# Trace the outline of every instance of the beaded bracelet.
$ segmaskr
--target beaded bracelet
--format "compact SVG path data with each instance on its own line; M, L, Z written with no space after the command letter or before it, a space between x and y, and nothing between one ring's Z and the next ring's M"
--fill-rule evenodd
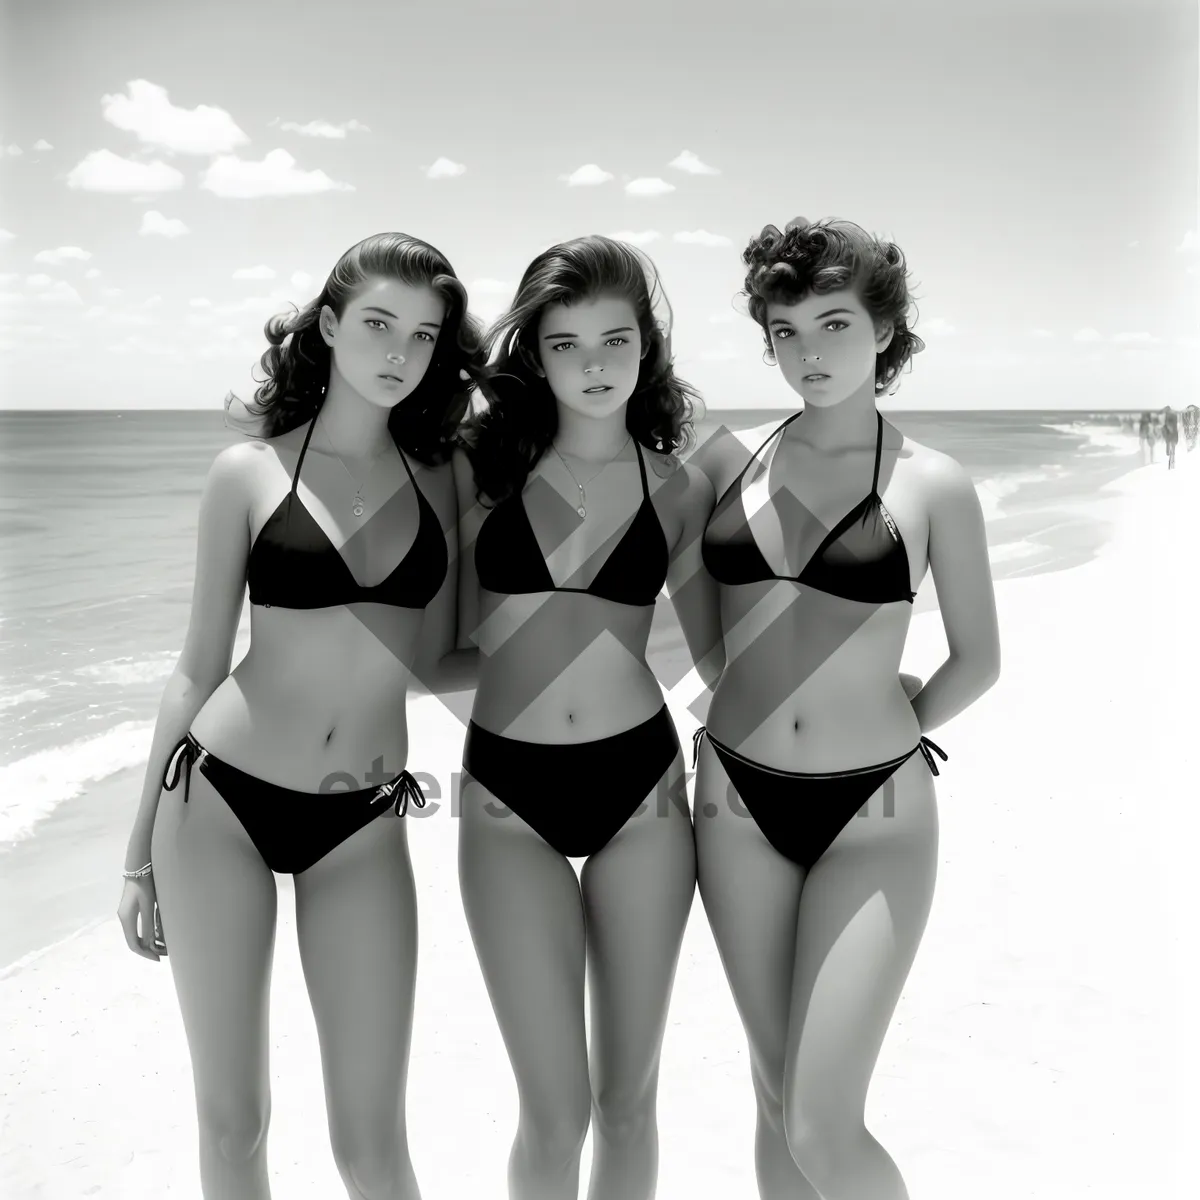
M134 879L143 877L152 873L152 864L148 861L145 865L133 871L123 871L122 876L126 879Z

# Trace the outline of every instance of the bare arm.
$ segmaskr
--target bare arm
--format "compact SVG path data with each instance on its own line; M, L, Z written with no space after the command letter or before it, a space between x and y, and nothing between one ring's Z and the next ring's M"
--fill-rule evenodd
M190 727L193 719L229 672L244 597L249 549L250 475L254 455L261 447L253 443L238 443L222 451L213 462L205 482L200 505L197 557L189 625L182 653L164 689L153 737L139 806L127 846L125 870L135 870L150 861L150 844L163 776L170 753Z
M428 485L425 492L431 497L445 536L448 566L445 579L438 593L426 608L414 657L410 685L413 691L435 693L442 689L441 660L454 649L457 633L457 620L459 577L459 513L457 487L452 466L447 465L437 476L436 492Z
M722 632L718 585L705 568L701 556L702 537L715 503L715 493L711 480L697 465L681 464L679 477L686 487L682 500L684 519L681 533L671 555L667 579L667 588L695 666L704 683L710 690L714 688L725 666L725 652Z
M426 670L418 682L422 690L438 693L472 691L478 683L479 653L473 640L479 621L479 587L474 565L474 542L486 513L475 497L474 473L466 454L461 448L455 450L452 461L456 520L448 539L450 546L450 572L455 578L452 607L448 607Z
M982 511L973 483L966 473L954 460L938 455L927 468L931 489L928 554L948 644L949 657L911 701L923 733L937 728L965 710L998 680L1001 661L997 615Z

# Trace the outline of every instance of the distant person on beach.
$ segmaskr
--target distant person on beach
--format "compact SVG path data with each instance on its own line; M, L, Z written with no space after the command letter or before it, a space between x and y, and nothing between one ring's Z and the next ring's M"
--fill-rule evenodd
M119 915L130 949L155 961L168 950L191 1055L197 1105L201 1186L206 1200L269 1198L266 1141L269 1116L268 994L277 912L276 872L294 875L299 947L321 1046L333 1154L350 1197L419 1197L405 1133L405 1092L415 985L417 918L406 821L376 819L425 802L409 771L405 700L410 674L428 670L417 652L439 658L454 623L454 573L448 570L456 513L449 444L483 360L464 289L441 252L405 234L368 237L343 254L315 300L266 324L265 381L244 409L263 436L223 449L210 469L201 498L195 584L186 642L161 702L139 809L128 845ZM251 647L230 674L230 664L247 582L251 608Z
M1154 448L1156 436L1154 425L1151 415L1148 411L1142 413L1138 426L1139 438L1143 464L1148 464L1154 462Z
M695 893L695 853L680 740L646 655L657 597L665 584L700 672L713 682L720 666L704 657L721 643L716 591L703 577L698 542L714 498L705 474L676 457L691 442L695 391L672 370L669 310L652 263L631 245L590 235L551 247L529 263L509 308L488 332L490 405L465 425L455 465L461 514L459 647L446 669L477 663L478 684L464 746L459 841L460 883L468 924L516 1081L520 1117L507 1167L510 1200L576 1196L583 1141L593 1129L590 1197L650 1200L658 1173L656 1117L659 1059L681 941ZM585 961L590 989L591 1044L585 1034ZM578 879L570 859L584 859Z
M1186 446L1189 453L1195 448L1198 430L1200 426L1200 409L1193 403L1184 410L1182 423L1186 440Z
M1166 452L1168 469L1175 469L1175 451L1178 440L1178 420L1177 415L1169 405L1163 410L1162 421L1162 426L1164 446Z
M925 735L958 715L994 684L1001 668L997 620L982 512L973 483L957 462L910 439L883 419L876 405L923 343L907 326L910 297L901 249L846 221L798 219L781 230L770 224L745 248L745 292L772 362L803 403L751 458L723 452L706 460L719 499L704 536L703 560L721 587L727 663L696 741L698 757L694 804L699 888L747 1036L757 1113L756 1174L762 1200L897 1200L908 1195L896 1164L865 1126L865 1103L876 1059L922 936L933 896L938 854L934 753L946 757ZM917 590L928 566L933 571L950 657L914 695L896 679Z

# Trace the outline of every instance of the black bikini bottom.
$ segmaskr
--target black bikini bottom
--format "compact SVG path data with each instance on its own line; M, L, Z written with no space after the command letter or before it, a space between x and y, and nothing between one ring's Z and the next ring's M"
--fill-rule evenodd
M621 733L590 742L571 744L532 743L503 737L469 722L464 744L463 765L465 771L526 822L553 848L566 857L587 857L601 850L628 821L666 773L681 747L666 705L647 721Z
M397 816L403 816L410 800L419 808L427 803L414 777L406 770L379 787L355 791L310 793L292 790L260 780L224 762L205 750L189 732L175 747L164 772L162 788L173 791L182 775L184 782L184 799L187 803L192 766L196 765L243 825L266 865L276 873L298 874L308 869L346 839L388 810L391 799Z
M769 843L781 854L808 871L870 798L913 754L921 751L934 775L940 774L930 749L947 762L947 754L924 736L912 750L888 762L852 770L814 774L784 771L758 764L719 742L702 725L693 736L695 766L701 738L706 735L741 800Z

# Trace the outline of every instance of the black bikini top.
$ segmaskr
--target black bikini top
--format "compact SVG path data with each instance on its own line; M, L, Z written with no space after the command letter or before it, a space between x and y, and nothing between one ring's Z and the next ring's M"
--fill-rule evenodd
M422 610L438 594L449 568L445 538L439 520L417 484L403 451L396 445L418 498L419 524L412 546L386 579L371 587L359 585L345 561L297 495L299 472L315 425L315 418L307 431L290 488L258 533L249 555L248 579L251 604L292 609L319 609L355 603L369 602Z
M833 527L798 576L775 575L756 543L743 505L742 482L746 470L772 439L797 417L798 413L787 419L770 435L719 500L707 526L702 543L702 558L710 574L721 584L735 586L772 580L788 580L843 599L877 604L913 600L908 557L902 536L878 492L882 444L882 417L878 414L878 435L871 492Z
M635 439L644 497L630 525L587 588L555 586L531 525L520 493L503 499L486 517L475 540L474 558L479 584L486 590L506 595L552 592L572 592L588 594L631 606L652 606L667 579L670 551L650 497L642 451Z

